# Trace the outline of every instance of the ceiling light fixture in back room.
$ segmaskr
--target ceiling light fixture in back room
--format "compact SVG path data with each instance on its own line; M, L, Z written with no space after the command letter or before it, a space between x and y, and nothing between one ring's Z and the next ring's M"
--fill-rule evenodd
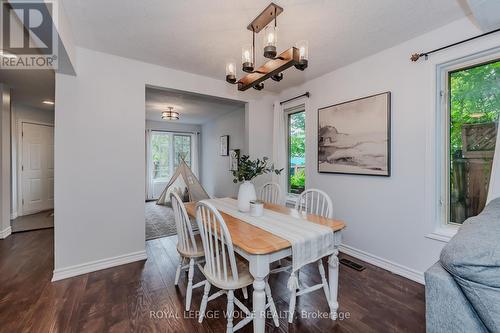
M169 106L167 107L168 111L166 111L162 112L161 118L164 120L179 120L179 113L175 111L172 110L175 109L171 106Z
M277 20L277 16L283 12L283 8L273 3L272 3L248 25L247 29L252 32L252 43L242 47L242 70L249 74L237 80L236 75L236 65L233 61L229 61L226 65L226 82L238 85L238 90L244 91L252 87L257 90L261 90L265 87L263 82L269 78L278 82L283 79L283 71L292 66L302 71L306 69L308 65L308 45L307 41L299 41L292 47L277 55L277 43L278 37ZM255 70L255 35L264 29L264 45L263 54L265 58L271 59Z

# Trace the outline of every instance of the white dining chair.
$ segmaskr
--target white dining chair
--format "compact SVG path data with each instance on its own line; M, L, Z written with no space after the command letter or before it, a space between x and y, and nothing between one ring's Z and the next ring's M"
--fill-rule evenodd
M281 202L281 189L279 184L271 182L268 182L263 185L260 189L259 194L259 199L265 202L276 204L282 203Z
M331 198L324 191L317 189L309 189L302 192L297 199L295 206L295 209L299 211L304 213L322 216L328 218L333 218L333 206Z
M303 213L317 215L329 218L333 218L333 206L331 198L325 192L318 189L308 189L301 193L297 199L295 209ZM322 259L318 259L317 263L321 279L321 283L311 286L307 286L303 283L299 283L299 290L291 290L288 318L289 323L292 323L295 310L296 300L297 297L317 290L322 288L328 302L330 296L328 283L326 277ZM299 270L297 273L297 279L299 279Z
M204 201L199 201L196 206L197 222L199 228L205 254L205 264L201 269L207 280L205 285L203 298L200 308L199 323L203 321L208 301L215 299L224 294L227 294L227 327L226 332L230 333L239 329L252 321L254 316L251 311L234 296L234 290L247 287L253 283L253 278L249 271L249 266L247 261L235 255L231 236L225 223L222 217L215 207L208 202ZM279 327L278 317L275 305L271 295L269 284L266 279L265 292L267 299L266 309L270 308L273 318L275 326ZM234 304L245 313L246 317L233 326L234 308ZM219 291L209 296L211 284L220 289Z
M177 237L178 237L177 248L180 258L175 277L175 285L178 285L181 271L188 270L188 283L186 293L186 311L190 310L192 294L193 289L204 286L206 281L203 281L193 285L193 280L195 265L203 261L204 255L203 247L201 238L199 234L195 235L192 229L191 223L183 203L178 194L172 192L170 195L176 225ZM183 265L186 260L187 264Z

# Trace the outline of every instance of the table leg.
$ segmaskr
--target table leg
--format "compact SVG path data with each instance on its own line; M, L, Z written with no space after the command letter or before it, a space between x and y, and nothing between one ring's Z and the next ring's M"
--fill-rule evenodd
M339 306L338 301L338 286L339 270L338 249L335 249L332 255L331 254L328 261L329 275L329 281L330 297L328 301L330 309L330 317L333 321L337 319L337 310Z
M263 255L254 255L250 260L250 272L254 278L253 287L253 306L254 318L253 323L254 333L265 333L266 308L265 280L269 272L269 261L267 257Z

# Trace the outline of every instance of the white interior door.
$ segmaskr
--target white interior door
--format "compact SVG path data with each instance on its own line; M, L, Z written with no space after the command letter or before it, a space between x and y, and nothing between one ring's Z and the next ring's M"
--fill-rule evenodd
M49 126L27 123L22 123L22 159L21 170L22 192L22 213L24 215L54 208L54 134L53 127Z

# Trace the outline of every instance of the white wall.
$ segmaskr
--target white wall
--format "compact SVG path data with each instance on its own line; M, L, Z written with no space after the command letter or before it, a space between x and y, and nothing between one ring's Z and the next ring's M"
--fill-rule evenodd
M280 97L284 100L307 91L311 93L306 121L307 137L307 187L324 189L333 197L335 216L346 221L347 225L344 235L343 242L351 252L416 280L422 281L422 273L437 260L444 243L424 237L433 231L436 221L434 213L438 202L436 195L435 121L436 103L436 65L457 58L500 45L498 35L480 39L430 56L428 61L410 62L409 58L412 53L429 50L482 33L467 19L463 19L342 68L282 93ZM317 152L317 108L386 91L392 91L392 176L388 178L350 175L318 174L316 170ZM311 53L311 64L315 59Z
M206 123L202 127L202 153L201 166L202 184L210 196L221 197L236 196L238 185L233 183L232 173L229 170L229 156L220 156L220 137L223 135L229 135L229 149L240 149L242 154L246 153L245 140L245 108L240 109L230 112Z
M250 91L238 94L235 87L218 80L80 48L76 48L76 77L56 73L55 186L55 279L66 277L143 258L145 254L145 225L144 221L145 155L145 85L182 90L248 102L247 118L249 119L246 133L254 133L245 143L249 152L271 154L271 133L263 131L256 125L265 121L272 122L272 101L275 97L263 92Z
M17 167L19 158L18 154L20 142L19 134L21 129L21 122L30 122L54 125L54 111L50 110L40 109L17 102L13 99L12 106L12 125L11 129L12 133L12 164L11 205L11 219L16 218L19 214L18 208L20 204L20 198L18 198L18 187L19 189Z

